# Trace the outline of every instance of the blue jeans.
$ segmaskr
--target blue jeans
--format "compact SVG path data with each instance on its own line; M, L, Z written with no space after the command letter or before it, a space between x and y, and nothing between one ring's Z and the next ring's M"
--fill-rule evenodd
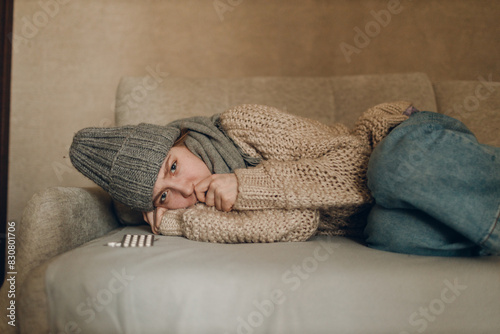
M430 112L418 112L394 129L374 150L370 159L367 176L368 184L376 203L370 212L365 230L367 246L377 249L401 253L437 256L471 256L500 254L500 148L477 143L476 138L466 126L457 120L444 115Z

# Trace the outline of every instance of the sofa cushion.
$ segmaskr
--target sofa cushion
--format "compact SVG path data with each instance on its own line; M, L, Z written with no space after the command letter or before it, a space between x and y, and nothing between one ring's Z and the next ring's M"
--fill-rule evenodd
M120 241L124 233L145 234L149 231L144 226L124 228L60 256L49 265L46 278L46 287L49 298L51 331L59 333L70 328L86 333L291 333L410 333L418 332L445 333L495 333L499 327L500 257L468 258L442 258L397 254L373 250L349 239L340 237L316 237L309 241L300 243L250 244L215 244L191 241L180 237L158 236L154 246L149 248L114 248L104 246L109 242Z

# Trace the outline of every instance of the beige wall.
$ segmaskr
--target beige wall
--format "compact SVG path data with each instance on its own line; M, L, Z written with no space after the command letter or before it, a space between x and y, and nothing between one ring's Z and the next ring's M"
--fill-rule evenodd
M67 151L74 132L85 126L111 125L113 116L114 93L121 76L130 75L183 76L317 76L418 71L425 72L434 80L477 80L480 75L500 81L500 24L500 3L496 1L466 1L448 0L422 1L274 0L15 0L11 130L9 169L9 221L18 221L26 203L37 190L52 186L77 186L92 185L70 166Z

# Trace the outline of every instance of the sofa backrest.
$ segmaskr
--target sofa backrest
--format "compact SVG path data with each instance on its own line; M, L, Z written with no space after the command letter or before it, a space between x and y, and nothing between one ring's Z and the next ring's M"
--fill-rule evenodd
M434 87L438 109L439 112L458 119L464 123L476 136L479 142L489 145L500 147L500 82L493 82L493 77L491 76L479 76L478 80L474 81L447 81L434 83Z
M137 124L143 122L159 124L166 124L176 119L193 116L207 116L221 112L232 106L245 103L270 105L297 115L312 118L327 124L339 122L352 126L360 114L370 107L379 103L400 100L412 101L419 110L437 110L432 84L426 74L418 73L401 74L367 75L328 77L261 77L239 78L183 78L166 76L164 78L152 75L144 77L124 77L120 82L117 93L115 121L116 125Z

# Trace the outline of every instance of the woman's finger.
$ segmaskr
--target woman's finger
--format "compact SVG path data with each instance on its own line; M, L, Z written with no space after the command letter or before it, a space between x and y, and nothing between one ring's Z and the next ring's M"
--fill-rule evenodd
M235 174L214 174L209 177L201 181L195 187L195 191L198 201L204 203L208 206L214 206L221 211L231 211L237 197L238 191L237 186L238 186Z
M155 220L153 226L154 226L153 231L154 234L160 234L160 229L161 221L163 216L167 210L166 208L158 207L157 207L154 212L154 218Z
M208 206L215 206L215 190L213 186L212 187L212 183L205 194L205 204Z
M158 234L158 227L157 223L158 219L157 218L157 213L158 209L156 206L153 212L153 221L151 225L152 229L152 231L154 234Z
M223 211L223 202L221 194L217 193L215 194L214 195L214 205L218 211Z
M160 208L156 208L152 211L148 212L143 212L143 217L144 221L148 223L151 227L152 233L156 234L160 234L160 230L159 230L161 222L161 219L163 215L166 211L167 209L159 207Z
M222 199L221 210L222 211L228 212L231 211L235 201L235 198L234 200L231 198L227 198L229 199Z
M154 215L155 211L152 211L148 212L141 212L143 213L143 217L144 221L150 225L152 230L152 232L156 234L154 230Z
M195 194L199 202L206 203L206 193L209 188L212 181L212 177L210 176L201 181L197 184L195 186Z

